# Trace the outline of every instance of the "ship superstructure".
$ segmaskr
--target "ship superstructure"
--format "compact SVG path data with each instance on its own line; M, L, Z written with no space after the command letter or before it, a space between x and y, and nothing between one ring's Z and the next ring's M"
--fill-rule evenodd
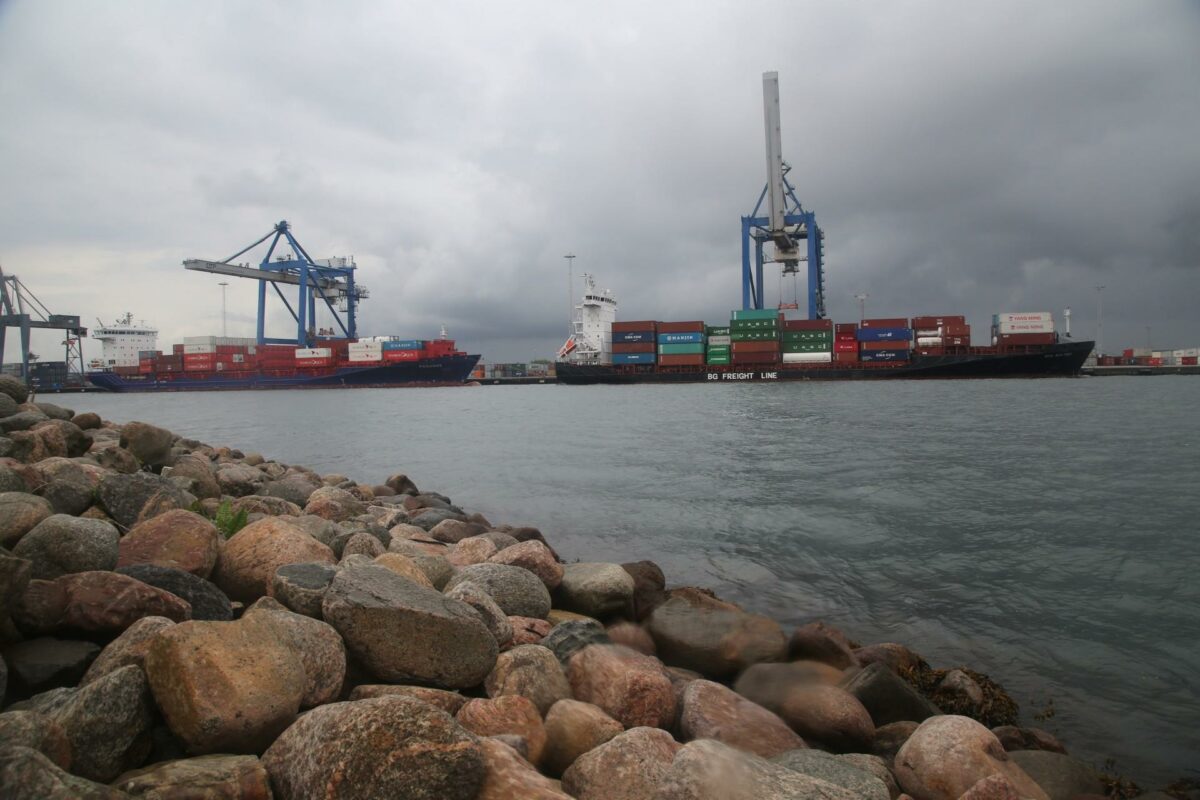
M590 273L583 273L584 289L580 302L575 305L570 336L559 352L559 356L571 364L588 365L608 365L612 363L612 325L616 318L617 300L609 290L597 288L594 278Z
M98 319L99 327L92 331L92 337L102 343L102 354L98 360L93 360L89 365L92 370L112 369L116 367L138 367L140 353L156 351L158 332L155 328L144 323L134 324L132 313L127 313L112 324L106 324Z

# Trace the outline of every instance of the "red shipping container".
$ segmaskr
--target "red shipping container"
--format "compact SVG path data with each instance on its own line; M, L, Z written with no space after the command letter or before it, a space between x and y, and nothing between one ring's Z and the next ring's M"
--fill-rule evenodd
M836 353L858 353L858 342L851 340L847 341L835 341L833 351Z
M833 324L831 320L823 319L821 320L785 320L783 324L784 330L801 331L829 331L833 330Z
M923 347L917 349L915 352L921 355L944 355L945 351L944 347Z
M858 329L858 323L837 323L834 328L835 332L839 334L850 333L856 333Z
M780 360L778 352L771 353L763 352L748 352L744 353L732 353L731 358L731 364L749 364L778 363Z
M420 360L422 351L412 350L387 350L383 352L383 360L389 363Z
M705 363L705 357L701 354L677 354L673 355L660 355L657 363L661 366L703 366Z
M658 322L657 333L686 333L697 332L704 333L706 329L704 321L685 321L681 322Z
M835 352L833 358L834 362L841 363L859 363L859 358L857 352Z
M1000 346L1031 345L1046 345L1055 343L1056 339L1056 334L1052 333L1023 333L1019 334L1002 334L998 337Z
M965 325L965 316L920 316L911 319L911 328L930 329L949 326L950 325Z
M196 364L206 364L210 366L216 362L215 354L188 354L183 356L183 365Z
M1162 366L1162 358L1151 357L1147 359L1148 366Z
M733 342L731 346L731 354L734 355L750 353L771 353L778 354L780 350L780 344L776 341L745 341L743 342Z
M904 318L877 318L875 319L866 319L861 322L861 328L909 328L909 320Z
M1186 366L1198 366L1198 357L1194 356L1185 356L1180 358L1181 365Z
M330 357L328 358L312 358L296 359L294 363L297 368L307 368L328 367L333 365L334 359Z
M1134 357L1134 352L1132 348L1128 349L1124 349L1122 353L1122 357L1129 359Z
M965 324L960 324L955 323L941 326L943 335L950 336L969 336L971 332L970 326Z
M614 332L626 332L657 331L659 322L654 321L628 321L624 322L613 322L611 330Z
M625 343L617 342L612 344L612 352L621 354L636 353L656 353L656 344L652 342Z
M910 343L906 340L902 341L896 340L888 341L860 342L862 351L889 350L901 350L910 349Z
M857 342L857 332L842 332L840 333L835 333L834 336L835 342Z
M970 346L970 338L966 336L953 336L951 337L945 337L943 344L950 346Z
M173 354L178 355L182 355L184 352L184 344L174 344L172 350Z

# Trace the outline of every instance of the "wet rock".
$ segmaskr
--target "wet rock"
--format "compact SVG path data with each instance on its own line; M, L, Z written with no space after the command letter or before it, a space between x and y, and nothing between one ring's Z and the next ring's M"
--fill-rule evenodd
M300 708L308 708L336 700L341 691L347 668L345 647L341 638L333 627L324 622L291 612L276 600L268 597L259 600L243 614L242 619L260 620L273 625L279 638L289 643L304 668L306 678Z
M116 572L131 577L148 585L171 593L187 602L191 607L191 619L198 620L225 621L233 618L230 600L213 584L189 572L169 567L152 564L137 564L132 566L118 568Z
M551 650L564 667L575 653L592 644L612 644L611 640L600 623L589 618L584 620L569 620L554 626L538 643Z
M299 475L291 475L280 479L268 482L264 487L265 495L273 497L277 497L294 504L303 509L308 503L312 495L319 487L317 483Z
M13 556L7 551L0 548L0 623L8 619L16 602L24 593L31 579L32 565L28 560Z
M469 699L457 692L427 687L385 684L364 684L355 687L348 698L352 701L395 695L405 696L431 705L454 716Z
M161 800L272 800L269 776L258 758L248 755L208 755L191 758L172 760L128 772L118 777L113 783L113 787L135 797L143 797Z
M483 536L472 536L461 540L453 546L447 556L448 561L457 568L485 562L492 556L497 553L496 545L489 539Z
M325 486L314 491L310 496L304 510L305 514L318 516L336 522L346 521L365 513L365 504L351 493L347 491L333 487Z
M551 651L541 645L521 645L498 655L494 667L485 680L484 685L488 696L492 698L514 695L526 697L534 704L540 714L546 714L552 706L560 700L572 697L570 684L559 662Z
M1051 800L1070 800L1075 796L1089 794L1102 795L1106 793L1100 774L1087 763L1060 753L1032 750L1019 750L1009 754L1011 760L1018 766L1044 790Z
M436 588L425 572L419 567L414 558L393 552L388 552L375 557L374 562L415 583L430 588ZM451 573L447 571L446 580L448 581Z
M55 514L43 520L21 538L13 548L13 555L30 561L32 565L32 577L41 580L52 580L67 574L97 570L111 570L116 566L119 535L114 526L101 521L74 517L63 514Z
M285 564L277 568L273 577L269 594L294 612L317 619L322 617L321 605L326 591L338 571L337 567L327 563L309 562Z
M1030 728L1022 728L1015 726L1007 725L993 728L992 733L997 736L1006 751L1025 750L1044 750L1064 754L1068 753L1065 748L1052 734L1040 729Z
M982 725L966 717L954 715L940 715L924 720L896 755L893 770L902 789L918 800L950 800L958 798L982 779L998 774L1008 779L1022 796L1036 800L1048 800L1048 796L1005 752L996 737Z
M304 666L290 642L281 639L276 624L254 618L227 622L186 622L161 631L152 641L145 659L145 668L154 697L172 732L184 741L190 753L198 755L214 752L237 753L259 753L294 721L305 693L307 678Z
M14 619L24 629L38 633L46 633L60 630L77 631L89 634L118 634L138 619L148 616L163 616L176 621L190 619L190 604L177 596L127 576L107 571L91 571L67 575L51 581L32 581L15 610Z
M31 530L54 513L53 508L46 499L24 492L0 492L0 546L11 549Z
M456 517L461 517L450 512L428 511L413 518L412 523L418 527L425 528L434 539L450 544L456 544L465 539L477 536L487 531L482 525L466 522ZM445 513L437 523L429 527L421 523Z
M100 647L92 642L42 637L6 645L0 653L7 667L10 697L24 697L56 687L75 685L101 651Z
M873 774L849 763L843 757L816 750L802 749L781 754L771 760L775 763L797 772L843 788L855 796L864 800L890 800L891 796L886 783Z
M982 689L970 676L960 669L948 670L936 687L933 694L934 700L940 705L960 711L963 715L972 716L977 713L983 703L984 697Z
M551 606L549 593L539 579L527 570L507 565L486 563L467 566L459 570L446 584L445 591L453 589L458 583L469 581L477 585L491 596L506 615L545 618Z
M679 729L683 740L714 739L737 749L767 758L798 748L805 748L805 743L781 718L764 708L747 700L726 687L708 680L694 680L682 690Z
M509 616L508 620L513 630L513 637L509 646L515 647L522 645L539 644L550 631L552 626L548 621L531 617Z
M136 525L120 541L118 565L122 567L145 564L176 568L202 578L208 578L216 566L223 540L220 533L212 522L191 511L177 509L169 511Z
M223 464L218 467L215 477L223 495L228 495L234 497L242 497L256 494L264 485L267 479L265 474L257 468L243 464Z
M841 761L873 775L884 783L890 798L897 798L902 794L889 766L890 760L885 761L882 757L873 754L857 753L851 753L838 756Z
M628 728L642 726L667 728L674 721L676 709L676 699L672 685L660 661L618 645L589 645L571 657L566 670L574 698L596 705Z
M62 770L43 754L30 747L0 745L0 788L6 800L121 800L128 797L124 793L106 786L70 774Z
M547 740L543 766L549 774L559 776L581 756L622 733L625 728L601 709L591 704L571 699L563 699L556 702L546 714L544 724Z
M939 709L883 663L878 662L869 665L846 680L843 685L846 691L855 696L867 709L876 725L882 725L905 720L919 722L941 713Z
M87 669L79 683L80 687L89 684L121 668L132 665L143 667L146 654L153 639L159 632L177 624L164 617L150 616L137 620L104 648Z
M677 590L647 618L646 627L655 641L659 655L665 663L697 671L709 678L729 677L756 663L784 660L787 650L787 641L779 625L766 617L749 614L730 604L694 592L684 592Z
M380 680L397 682L416 681L444 688L463 688L479 684L494 667L497 653L496 641L474 610L465 604L401 577L381 566L371 564L338 572L323 600L323 616L342 636L349 651Z
M121 528L127 530L149 515L142 512L152 510L163 513L174 508L187 509L196 498L177 487L170 479L144 472L131 474L109 474L101 480L97 489L98 498L102 507Z
M465 516L457 511L445 508L427 508L423 510L415 510L410 513L409 524L413 525L429 532L440 523L446 520L452 520L465 523ZM454 534L459 538L463 538L483 532L482 526L464 529ZM449 541L438 536L437 540L453 544L457 539ZM443 529L441 536L452 536L445 531L449 529Z
M818 742L833 750L840 752L863 752L869 748L874 732L874 727L870 715L860 702L847 692L836 687L814 685L798 687L787 694L781 707L777 712L791 727L809 743Z
M562 792L556 782L541 775L528 761L507 745L493 738L482 738L479 743L485 759L486 773L484 784L475 800L567 800L571 800L570 796Z
M398 473L388 477L384 483L398 495L415 495L419 493L415 484L406 474Z
M851 666L858 666L858 662L845 635L838 629L821 621L815 621L799 627L793 633L789 640L789 658L793 660L810 660L828 664L838 669L844 669Z
M540 764L546 744L547 737L539 711L530 700L520 695L510 695L489 699L472 699L467 701L455 715L456 721L467 730L480 736L510 734L522 737L526 743L528 760L535 765Z
M465 603L476 611L496 641L499 648L511 643L514 631L509 619L487 593L468 580L457 584L445 593L445 596ZM395 553L390 555L398 557Z
M1020 800L1020 796L1009 779L1000 774L994 774L980 780L960 796L959 800Z
M56 514L81 515L92 503L95 490L99 480L77 463L67 458L50 458L39 462L32 466L42 480L36 493L49 501Z
M517 543L499 550L488 559L491 563L504 564L523 568L534 574L551 592L558 587L563 578L563 566L558 563L550 549L540 541L531 540L526 542Z
M0 714L0 741L6 746L28 747L37 751L49 758L59 768L69 771L72 758L71 744L63 727L46 714L29 710L15 710Z
M333 564L335 559L331 550L282 518L268 517L246 526L228 540L221 551L212 580L233 600L252 602L267 594L277 569L286 564L313 562Z
M842 672L822 662L801 661L788 663L766 663L753 665L740 674L733 686L735 691L753 702L777 713L782 708L789 693L799 686L820 685L838 685L843 678Z
M813 798L819 800L857 800L858 796L842 788L753 755L736 750L713 740L699 740L682 746L661 784L656 800L789 800L793 798Z
M563 576L555 594L557 606L598 619L604 619L614 616L632 616L632 604L635 585L633 577L618 564L600 563L575 563L563 565Z
M605 627L606 632L613 643L623 645L647 655L656 656L656 647L653 639L645 629L636 623L621 621Z
M872 752L876 755L883 758L889 763L893 761L896 754L912 734L919 727L919 723L911 721L900 721L877 727L872 744Z
M222 491L210 462L205 458L192 454L177 456L173 465L167 470L163 470L163 475L173 479L186 479L189 485L187 490L200 499L211 498L219 499L222 495Z
M634 579L633 615L634 621L641 622L659 605L666 599L665 586L665 577L661 568L652 561L641 561L621 564L622 568Z
M578 800L643 800L656 797L658 788L663 782L680 747L666 731L645 727L637 727L620 734L579 756L563 774L562 783L563 789Z
M91 430L101 427L102 421L99 415L93 412L82 412L71 418L71 421L83 430Z
M923 658L902 644L894 643L879 643L854 650L854 654L861 666L866 667L871 664L881 662L895 672L915 669L924 664Z
M122 426L119 445L134 455L140 463L152 467L159 467L170 464L172 459L171 449L175 437L170 431L147 423L133 421Z
M406 697L392 696L321 706L302 716L275 741L262 757L278 800L304 800L320 798L354 798L364 800L399 800L403 798L439 798L445 800L474 800L485 780L486 763L479 741L443 712Z

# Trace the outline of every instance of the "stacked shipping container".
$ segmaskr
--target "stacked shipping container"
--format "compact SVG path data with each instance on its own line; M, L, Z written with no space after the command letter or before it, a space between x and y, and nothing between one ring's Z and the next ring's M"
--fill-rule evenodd
M908 320L903 318L878 318L876 319L863 319L856 332L856 337L859 344L859 360L864 363L895 362L906 362L911 358L912 332Z
M782 316L777 309L744 309L733 311L730 323L730 364L741 364L779 363L781 355L781 322Z
M688 321L686 322L663 322L657 324L657 342L658 364L662 366L700 366L705 364L706 336L706 327L703 321Z
M781 336L781 353L783 363L828 363L833 360L834 338L834 328L831 320L784 320Z
M614 365L656 364L658 323L654 321L612 322L612 348Z

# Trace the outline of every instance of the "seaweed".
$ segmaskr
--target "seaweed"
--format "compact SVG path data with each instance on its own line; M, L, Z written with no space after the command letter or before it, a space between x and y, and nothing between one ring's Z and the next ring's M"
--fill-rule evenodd
M934 702L946 713L966 716L976 720L990 729L1001 725L1018 725L1019 706L1001 685L984 674L965 667L958 668L974 680L983 692L983 702L976 708L967 703L957 703L940 696L935 698L935 689L950 669L932 669L926 662L922 661L911 668L900 668L899 675L927 698Z

